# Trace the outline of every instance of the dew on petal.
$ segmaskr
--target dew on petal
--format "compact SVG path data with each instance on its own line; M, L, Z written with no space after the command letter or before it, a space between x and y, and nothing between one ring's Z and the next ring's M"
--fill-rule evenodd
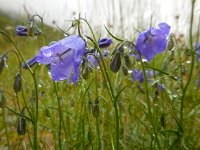
M52 51L48 49L49 50L45 50L41 53L46 57L50 57L52 55Z

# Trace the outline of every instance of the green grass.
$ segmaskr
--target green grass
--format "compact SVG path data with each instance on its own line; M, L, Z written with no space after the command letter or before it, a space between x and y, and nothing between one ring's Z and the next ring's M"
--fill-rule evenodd
M190 76L191 56L187 54L187 48L179 42L175 44L173 52L168 50L157 56L149 64L144 64L145 69L154 68L161 73L151 78L152 82L164 83L165 89L163 93L150 83L147 84L145 89L145 83L132 82L130 78L131 74L125 76L121 70L116 74L110 71L109 66L110 62L109 58L105 58L105 66L103 67L103 72L99 69L90 73L89 77L86 81L81 76L77 85L68 85L65 81L54 84L49 75L46 66L42 65L38 65L36 69L35 76L37 83L38 98L35 92L34 81L29 71L22 69L22 90L17 94L13 91L14 77L20 71L16 54L9 51L7 64L0 76L0 87L3 91L6 101L5 105L0 108L0 149L8 148L9 149L34 149L34 136L35 124L26 119L26 135L20 135L16 132L20 117L19 114L26 105L25 116L34 122L36 114L36 101L38 100L38 113L37 144L39 149L116 149L117 145L116 132L118 132L119 140L119 145L118 149L200 149L200 130L199 126L200 122L200 87L196 85L196 80L199 79L199 63L195 58L195 63L190 83L185 93L183 106L181 102L183 95L183 90L182 85L186 85ZM26 24L26 20L22 22L9 20L1 15L0 20L0 28L4 30L15 43L26 60L34 56L42 46L46 45L43 36L33 37L19 37L15 35L15 26L19 24ZM44 30L48 43L63 38L62 32L54 29L45 25ZM0 55L10 50L16 50L6 37L0 34ZM141 62L137 62L131 57L132 67L143 69ZM118 111L119 130L117 130L116 115L116 107ZM109 49L111 52L119 42L115 41ZM114 97L110 97L109 92L112 87ZM149 107L147 103L147 88L149 93ZM108 78L104 79L105 71L106 66ZM151 107L151 120L150 120L148 108ZM96 98L100 101L98 105L94 105ZM181 106L183 108L183 117L181 121ZM167 63L167 67L163 68L163 63ZM108 80L111 86L106 86ZM111 100L116 100L116 105ZM177 81L171 78L177 78ZM93 38L88 32L87 34ZM119 95L117 99L115 95ZM166 73L172 76L166 75Z

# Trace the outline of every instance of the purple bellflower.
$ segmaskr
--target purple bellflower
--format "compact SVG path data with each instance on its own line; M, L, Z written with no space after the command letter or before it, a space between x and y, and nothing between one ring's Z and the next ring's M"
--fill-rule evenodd
M152 60L157 54L162 52L166 49L167 45L167 39L166 39L169 34L170 30L171 27L168 24L164 23L160 23L159 22L158 27L152 27L146 31L144 31L140 33L138 38L136 42L136 50L148 61Z
M100 48L105 48L111 45L112 43L112 39L108 38L103 38L99 40L98 43Z
M134 69L132 73L132 80L133 82L137 80L141 83L144 82L144 78L142 70L140 70ZM155 76L156 72L155 72L152 70L145 70L146 77L147 79ZM149 79L148 81L150 81Z
M39 30L40 29L35 27L29 28L26 26L20 26L22 25L16 27L16 35L21 36L31 36L33 33L33 37L35 35L40 35L41 33L41 31Z
M142 71L135 69L134 69L132 73L132 81L134 82L138 80L140 83L144 82L144 79Z
M200 61L200 42L198 43L197 43L195 47L197 55L198 55L197 58L198 61Z
M87 59L89 60L90 64L91 67L94 68L98 67L100 62L101 62L100 54L98 53L93 54L95 55L87 55ZM107 57L109 54L109 50L107 49L105 49L102 53L103 58Z
M56 81L67 80L67 83L78 82L80 70L80 64L82 60L84 53L86 45L85 41L80 37L75 35L72 35L53 43L48 46L45 46L41 48L39 53L35 56L35 62L43 64L50 65L50 70L51 76L53 81Z
M23 36L28 36L28 28L25 26L17 26L16 29L16 35Z

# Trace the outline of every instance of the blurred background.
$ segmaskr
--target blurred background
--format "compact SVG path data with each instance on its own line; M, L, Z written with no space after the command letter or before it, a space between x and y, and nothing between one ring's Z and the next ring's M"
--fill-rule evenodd
M122 35L125 37L130 37L132 32L133 34L135 30L141 30L150 26L150 24L155 25L160 22L166 22L172 26L172 30L173 32L185 35L188 32L190 19L190 0L108 0L72 0L33 0L0 0L0 12L10 16L14 19L19 19L22 17L26 17L29 15L38 14L44 18L44 22L49 25L56 27L56 25L62 28L67 28L69 25L69 20L71 20L78 17L79 13L80 13L82 17L86 17L87 19L95 29L102 29L101 32L105 32L104 25L110 28L115 34ZM200 1L197 0L195 9L194 20L194 25L197 26L200 12Z

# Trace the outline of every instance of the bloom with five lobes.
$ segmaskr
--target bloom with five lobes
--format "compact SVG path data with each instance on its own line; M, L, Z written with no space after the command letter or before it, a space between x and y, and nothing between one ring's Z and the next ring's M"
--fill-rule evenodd
M73 35L71 35L48 46L45 46L41 48L39 53L35 56L35 62L43 64L50 65L50 70L51 76L53 81L56 81L67 80L67 83L77 82L79 77L80 69L79 69L81 61L85 51L86 44L84 40L79 36Z
M164 23L160 23L159 22L158 27L152 27L146 31L144 31L140 33L136 43L136 50L148 61L152 60L156 55L157 54L162 52L166 49L167 43L167 39L166 39L169 34L170 30L171 27L168 24Z

